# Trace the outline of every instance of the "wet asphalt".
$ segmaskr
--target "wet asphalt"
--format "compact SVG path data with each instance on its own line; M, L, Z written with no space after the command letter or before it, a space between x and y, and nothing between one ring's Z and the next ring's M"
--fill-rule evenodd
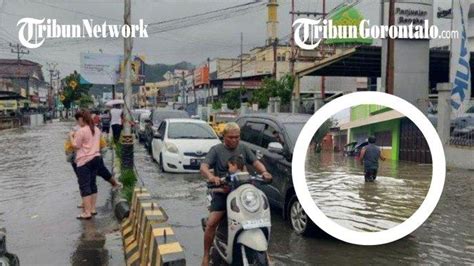
M118 224L112 213L110 198L110 185L101 179L98 179L98 215L90 221L80 221L75 218L80 212L76 205L80 203L80 196L77 181L71 166L65 159L63 144L73 123L53 122L33 128L28 128L0 131L0 145L1 149L0 164L0 227L5 227L7 231L7 246L9 251L19 256L21 265L124 265L120 234L118 232ZM105 158L106 165L111 163L110 153Z

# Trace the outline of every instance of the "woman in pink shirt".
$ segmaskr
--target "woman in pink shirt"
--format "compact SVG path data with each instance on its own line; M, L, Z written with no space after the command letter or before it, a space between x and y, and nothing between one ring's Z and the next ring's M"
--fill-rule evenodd
M101 163L100 150L100 138L101 134L99 129L94 124L89 111L81 110L76 115L80 128L79 130L70 133L71 142L76 151L76 156L75 160L77 167L77 174L80 191L83 203L83 212L76 219L89 219L96 214L96 204L97 194L96 175Z

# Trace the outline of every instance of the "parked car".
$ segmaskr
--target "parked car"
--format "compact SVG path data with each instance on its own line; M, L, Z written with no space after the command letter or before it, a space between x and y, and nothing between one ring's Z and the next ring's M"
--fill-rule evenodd
M132 129L132 134L136 134L136 133L138 126L139 121L139 117L141 113L150 112L148 109L135 109L131 111L132 121L133 121L131 129Z
M154 136L151 146L153 160L159 162L160 167L163 172L174 172L178 173L195 172L199 172L200 164L207 154L211 147L221 142L211 127L205 121L192 119L165 119L160 125Z
M248 114L239 117L236 121L241 128L241 141L253 151L273 176L273 183L269 185L259 187L267 196L272 207L274 207L280 210L284 218L289 220L290 224L296 233L306 235L317 230L316 226L305 213L297 198L293 185L291 163L293 154L293 150L298 136L303 127L311 116L303 114L293 114L279 113L277 114ZM248 168L252 171L252 167Z
M150 111L141 113L140 114L138 118L138 123L135 130L136 138L141 142L144 140L145 132L146 121L150 119L150 116L151 112Z
M178 110L163 108L156 108L151 111L150 118L146 121L144 137L144 144L147 150L151 153L151 144L153 137L156 133L161 122L168 118L189 118L189 114L182 110Z

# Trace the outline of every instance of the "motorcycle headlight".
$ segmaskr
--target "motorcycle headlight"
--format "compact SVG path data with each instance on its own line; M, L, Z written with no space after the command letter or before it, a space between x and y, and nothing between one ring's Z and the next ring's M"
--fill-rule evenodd
M260 200L256 191L252 189L247 189L243 191L241 197L241 202L243 206L247 211L252 212L256 212L259 208L261 204L260 205Z
M178 153L178 149L176 145L172 143L166 142L165 145L166 150L171 153Z

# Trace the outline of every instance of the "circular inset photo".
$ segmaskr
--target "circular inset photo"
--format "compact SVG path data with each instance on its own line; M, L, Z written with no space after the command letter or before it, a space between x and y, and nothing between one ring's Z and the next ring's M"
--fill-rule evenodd
M417 108L408 102L396 96L378 92L359 92L343 96L326 104L312 116L303 128L296 142L292 164L293 183L299 200L305 212L317 226L332 236L349 243L364 245L377 245L392 242L408 235L425 222L436 206L442 193L446 171L446 165L443 147L435 129L426 116Z
M426 196L429 189L432 175L432 160L429 147L420 129L408 118L401 113L381 105L363 104L344 109L325 121L315 134L307 151L305 167L307 185L312 197L316 204L326 216L342 226L355 231L368 232L382 231L393 227L405 221L420 207Z

